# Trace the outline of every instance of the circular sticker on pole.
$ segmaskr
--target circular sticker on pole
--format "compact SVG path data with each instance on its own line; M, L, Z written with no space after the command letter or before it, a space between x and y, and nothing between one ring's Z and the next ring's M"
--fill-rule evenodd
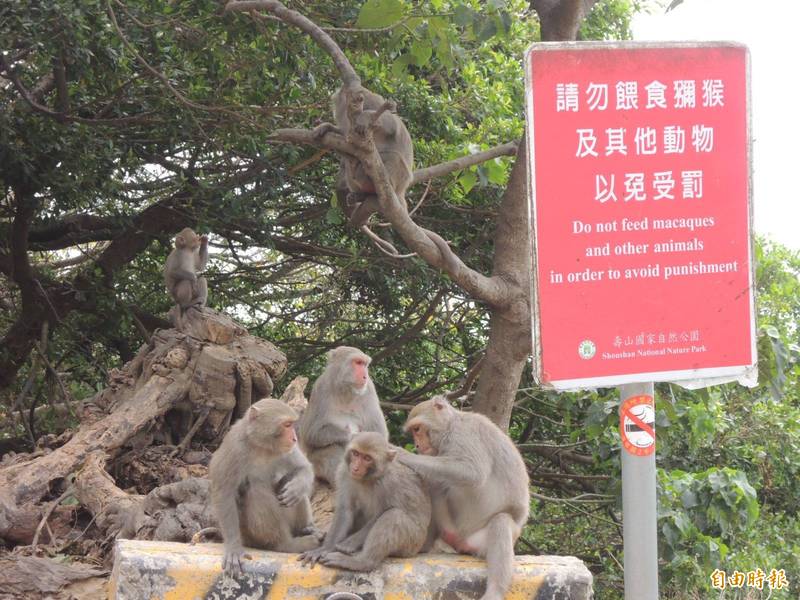
M631 454L639 456L651 455L655 449L655 413L653 397L648 395L640 395L628 398L623 403L620 409L620 431L623 447Z

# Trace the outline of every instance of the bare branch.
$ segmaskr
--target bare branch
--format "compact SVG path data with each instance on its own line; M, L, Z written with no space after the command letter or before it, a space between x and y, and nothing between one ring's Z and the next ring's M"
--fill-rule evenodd
M455 171L462 170L471 166L476 165L501 156L515 156L517 152L519 142L515 141L498 146L485 151L465 156L443 163L422 169L416 170L413 174L413 178L412 185L435 178L443 176Z
M360 230L372 239L378 249L385 254L393 258L401 259L410 258L417 255L413 253L405 254L400 254L394 246L389 242L381 238L365 225L361 225Z

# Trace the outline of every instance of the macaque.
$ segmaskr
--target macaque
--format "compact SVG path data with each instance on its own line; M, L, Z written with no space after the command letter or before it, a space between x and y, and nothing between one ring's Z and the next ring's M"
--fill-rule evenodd
M347 138L353 130L362 135L369 129L396 195L401 202L405 202L405 193L412 181L413 163L413 142L403 121L396 113L396 104L359 85L338 88L332 97L335 124L324 123L315 128L314 135L320 137L329 131L335 131ZM358 159L347 157L343 160L337 189L347 189L346 210L351 223L355 228L363 225L378 208L375 186ZM357 121L352 122L351 115L356 117Z
M207 283L205 277L198 277L198 273L205 268L208 256L208 239L206 235L199 236L192 229L187 227L182 230L175 238L175 247L168 256L164 269L164 277L167 289L180 308L181 314L189 307L204 307L207 300Z
M442 395L418 404L411 410L404 429L413 435L418 456L402 450L396 459L419 473L430 487L433 506L433 523L441 538L459 552L485 557L487 563L487 588L481 600L502 600L511 582L515 542L527 520L529 511L529 491L527 470L521 456L509 437L485 416L456 410Z
M388 433L375 388L367 370L372 359L357 348L341 346L328 352L327 367L313 385L308 404L299 423L300 445L313 466L316 477L335 486L336 473L350 439L355 434L364 431L378 432L384 439L388 439Z
M375 432L363 432L353 437L346 449L345 458L337 471L336 503L333 521L322 546L304 553L300 557L304 564L314 564L318 561L327 566L359 571L372 571L388 556L408 557L416 555L426 542L431 516L431 502L421 478L410 469L396 461L397 449L389 445L385 437Z
M279 400L266 398L252 405L244 417L233 425L212 458L209 471L212 503L218 520L224 543L223 569L228 576L236 576L241 573L244 545L282 552L302 552L318 546L320 537L313 523L309 498L312 491L314 479L311 465L299 449L294 427L297 417L293 409Z

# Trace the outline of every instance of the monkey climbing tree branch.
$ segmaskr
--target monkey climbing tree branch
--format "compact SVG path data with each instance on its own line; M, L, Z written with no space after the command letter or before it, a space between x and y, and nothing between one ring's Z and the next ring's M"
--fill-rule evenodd
M372 137L371 125L375 124L379 113L369 120L367 127L354 127L346 139L334 131L330 131L321 136L305 130L279 130L269 138L278 141L306 144L333 150L357 159L374 185L380 212L400 234L411 252L415 253L432 266L441 270L447 274L468 293L496 308L506 306L513 295L507 280L502 277L488 277L466 266L439 235L416 224L411 217L403 198L398 198ZM286 23L296 26L306 33L331 56L343 79L344 87L360 86L360 79L339 46L317 25L299 13L288 9L276 0L231 0L226 5L225 12L243 12L257 10L269 11ZM421 181L440 175L441 171L431 170L416 181ZM462 169L469 165L469 160L454 164L452 170ZM498 155L483 154L481 162ZM510 152L510 147L506 147L499 155ZM442 172L448 172L448 166Z

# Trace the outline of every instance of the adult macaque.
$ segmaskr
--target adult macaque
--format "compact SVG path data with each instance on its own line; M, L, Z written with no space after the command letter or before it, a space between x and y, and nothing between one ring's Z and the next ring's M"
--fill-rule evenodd
M412 408L404 429L412 433L419 456L402 450L397 460L415 470L430 486L433 505L433 521L442 539L460 552L474 554L485 558L487 562L487 589L481 600L502 600L511 582L515 542L527 520L529 509L528 474L522 458L508 436L486 417L475 413L465 413L453 408L444 397L437 396Z
M332 97L335 124L324 123L315 128L314 135L320 137L329 131L335 131L347 138L353 130L362 135L370 129L377 150L385 167L390 182L400 202L405 202L405 193L412 181L413 163L413 142L403 121L396 113L396 104L359 85L338 88ZM379 207L374 184L358 160L348 157L343 159L338 188L345 187L348 192L346 208L351 224L356 227L362 226Z
M378 432L384 439L388 439L388 433L375 388L368 371L371 358L354 347L341 346L329 351L326 369L313 385L308 404L299 423L300 445L313 466L315 476L331 484L335 484L336 472L344 454L347 445L354 434L364 431Z
M347 448L345 458L337 472L336 505L333 521L322 546L301 554L302 563L312 565L318 561L327 566L359 571L374 570L386 556L410 557L418 553L426 541L431 515L431 501L420 477L409 468L396 462L397 451L380 433L364 432L354 436Z
M189 307L200 307L205 306L207 299L207 283L205 277L198 277L198 273L205 268L208 256L208 239L206 235L199 236L192 229L187 227L182 230L175 238L175 247L168 256L164 269L165 284L171 295L180 308L181 314Z
M233 425L212 458L209 471L212 501L224 542L225 549L223 568L226 574L235 576L241 573L244 545L284 552L301 552L319 546L319 536L313 523L309 498L312 491L314 478L311 465L299 449L294 428L297 416L293 409L279 400L267 398L252 405L245 416Z

